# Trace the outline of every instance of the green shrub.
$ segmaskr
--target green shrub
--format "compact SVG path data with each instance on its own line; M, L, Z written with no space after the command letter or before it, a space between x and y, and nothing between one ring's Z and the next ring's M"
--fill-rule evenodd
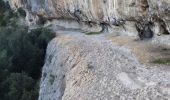
M38 100L39 82L41 74L41 69L44 64L46 49L48 42L56 35L48 29L46 28L39 28L31 30L30 30L26 27L17 24L18 19L19 19L18 15L23 16L23 18L26 14L22 8L19 8L17 13L16 11L16 13L11 10L8 3L6 3L2 0L0 0L0 100Z
M157 59L153 61L152 62L152 63L159 64L170 64L170 58L164 58L160 59Z
M8 10L11 10L9 4L9 2L5 2L2 0L0 0L0 13L3 13Z
M101 34L101 32L89 32L84 34L88 35L92 35Z
M16 19L14 18L18 17L17 13L16 13L11 10L8 2L4 2L3 0L0 0L0 26L9 26L13 21L10 19Z
M34 92L34 86L35 88L36 81L34 80L25 73L11 73L7 79L3 82L4 86L4 89L7 90L8 90L4 97L4 99L9 100L36 100L37 97L34 97L37 95L32 95L33 90ZM27 98L28 99L23 99L23 98ZM36 91L37 93L39 92L37 91Z
M21 17L26 17L26 13L24 9L20 7L20 8L17 9L17 11Z
M20 28L10 27L1 27L0 34L0 61L0 95L3 99L4 100L37 100L38 96L38 91L37 87L35 87L36 84L31 85L31 87L34 87L29 91L24 90L25 86L18 88L16 88L12 87L12 89L4 84L3 83L7 81L7 82L10 87L13 83L17 83L16 82L17 77L20 77L24 82L24 78L27 81L30 77L34 83L38 82L40 78L41 74L41 69L44 64L46 49L48 42L56 35L48 29L46 28L41 28L30 30L30 32L28 32L28 28L20 26ZM25 97L29 95L29 96L33 95L30 99ZM22 82L18 83L17 84L22 86ZM17 74L10 74L12 73L19 73ZM10 79L12 78L10 77L14 78L16 79ZM8 79L9 80L11 81L9 83ZM4 88L4 87L8 87L9 88ZM25 72L24 73L24 74L21 73ZM20 99L23 98L25 99Z

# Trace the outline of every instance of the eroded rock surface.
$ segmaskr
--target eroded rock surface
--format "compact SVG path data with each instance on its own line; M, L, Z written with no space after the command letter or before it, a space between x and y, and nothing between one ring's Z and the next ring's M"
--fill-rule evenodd
M78 28L81 22L91 28L94 24L99 26L104 25L100 23L102 23L106 24L110 28L110 25L116 26L120 26L121 30L126 30L130 35L134 35L136 31L135 24L136 23L138 28L142 31L146 28L145 26L149 27L154 33L159 34L170 33L169 21L170 19L169 12L170 14L170 0L10 0L10 4L13 9L16 9L21 7L25 9L27 13L27 17L26 18L29 25L31 25L36 24L41 17L43 17L50 21L55 20L59 20L54 24L61 25L58 21L63 19L65 23L70 21L71 20L76 22ZM111 29L118 29L114 27L113 27ZM69 26L67 27L71 27L73 26ZM65 26L67 25L62 25Z
M66 34L56 37L48 46L46 60L43 70L41 81L40 92L39 100L169 100L170 96L170 71L168 67L166 69L153 66L148 66L142 65L138 62L136 58L130 50L123 46L118 45L114 44L110 41L105 39L102 35L96 36L89 36L73 34Z
M71 34L66 34L58 37L51 42L48 47L47 50L46 62L44 66L41 81L39 100L111 100L149 100L147 99L156 100L168 100L170 97L170 72L168 68L164 69L158 68L157 67L141 65L137 60L130 50L122 46L112 44L112 43L101 36L90 36ZM170 34L170 0L8 0L13 9L23 8L26 12L26 23L31 26L41 23L42 19L48 23L52 24L53 29L59 30L67 28L68 29L79 29L89 31L99 31L103 32L108 31L114 31L113 34L119 35L121 34L135 36L138 34L143 38L143 36L151 37L154 34ZM164 39L155 42L164 42L170 38ZM147 36L149 32L150 36Z

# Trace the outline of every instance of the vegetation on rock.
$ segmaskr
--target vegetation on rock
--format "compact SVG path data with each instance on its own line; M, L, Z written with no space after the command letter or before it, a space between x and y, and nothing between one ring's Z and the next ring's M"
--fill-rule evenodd
M160 59L157 59L152 62L155 64L168 64L169 66L170 62L170 58L164 58Z
M101 32L89 32L84 34L88 35L94 35L101 34Z

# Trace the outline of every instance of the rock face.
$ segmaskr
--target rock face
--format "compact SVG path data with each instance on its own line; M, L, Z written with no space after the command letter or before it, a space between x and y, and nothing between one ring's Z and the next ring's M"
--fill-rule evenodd
M66 24L66 22L70 22L70 20L73 22L79 22L77 23L77 27L81 27L82 23L91 27L94 25L96 26L97 25L101 26L105 24L106 26L110 28L110 25L117 26L121 26L118 28L124 29L128 32L131 32L128 34L134 34L134 33L136 29L134 25L136 23L138 28L140 28L142 32L148 24L150 29L151 28L153 32L157 34L170 33L169 21L170 19L169 13L170 11L170 0L10 0L10 4L13 9L16 9L22 7L26 10L27 14L26 18L29 25L31 25L36 24L41 17L43 17L50 21L58 20L54 24L60 25L62 24L58 21L64 20ZM113 27L110 29L117 29L117 27ZM67 25L62 25L65 26ZM72 26L67 26L70 27Z
M46 62L43 68L39 96L39 100L170 100L170 72L168 68L166 70L156 67L140 65L130 50L122 46L114 45L103 37L101 35L97 36L87 36L80 34L79 35L73 34L64 34L56 38L50 43L47 49ZM26 21L29 26L32 26L41 23L42 20L51 23L54 29L79 29L89 31L113 32L117 34L131 35L133 36L139 34L139 36L143 38L147 37L149 38L153 36L153 34L170 34L170 0L8 0L12 8L15 10L22 8L27 12Z
M117 45L113 45L110 41L106 40L100 36L87 36L81 35L72 34L66 35L59 36L52 41L49 45L47 51L46 62L43 68L42 76L41 80L40 93L39 100L169 100L170 96L170 71L167 67L167 69L149 66L140 65L130 50L122 46Z

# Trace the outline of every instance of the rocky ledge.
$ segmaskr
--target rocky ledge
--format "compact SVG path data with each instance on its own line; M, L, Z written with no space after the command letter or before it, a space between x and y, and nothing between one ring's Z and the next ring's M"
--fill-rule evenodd
M141 38L146 37L152 37L152 34L169 34L170 32L170 14L169 16L170 10L170 1L168 0L9 0L10 4L13 9L23 8L26 11L27 15L26 17L27 23L29 26L36 24L40 21L44 21L55 22L52 24L56 25L60 25L65 27L78 28L85 28L86 30L90 28L95 27L94 30L97 28L95 26L99 27L101 32L116 30L125 30L124 34L132 35L136 35L138 30L139 35ZM73 24L75 25L70 25L71 22L75 23Z
M108 40L101 35L95 36L90 36L74 34L67 34L63 35L60 35L49 43L47 51L46 62L43 68L42 76L41 80L40 93L39 100L169 100L170 96L170 70L168 66L164 66L160 67L156 66L148 66L140 64L136 58L132 51L123 46L117 44L113 44L110 40Z

